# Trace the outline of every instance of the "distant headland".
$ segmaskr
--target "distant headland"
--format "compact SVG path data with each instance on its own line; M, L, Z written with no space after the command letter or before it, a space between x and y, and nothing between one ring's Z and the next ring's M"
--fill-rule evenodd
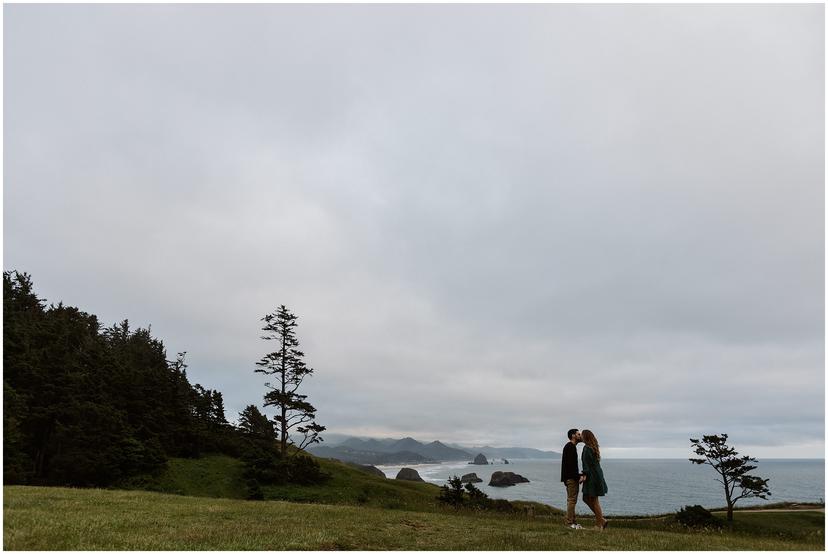
M518 459L559 459L561 455L557 452L524 447L472 447L443 442L436 440L427 443L418 441L410 437L400 439L388 438L363 438L346 435L335 442L326 441L326 445L314 446L308 451L319 457L332 458L347 462L377 465L388 464L417 464L456 461L465 461L472 462L476 459L488 459L494 462L504 463L507 458Z

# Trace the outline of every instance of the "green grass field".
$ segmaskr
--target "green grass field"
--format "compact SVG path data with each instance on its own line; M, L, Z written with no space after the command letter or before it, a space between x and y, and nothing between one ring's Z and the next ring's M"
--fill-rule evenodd
M824 514L816 511L764 512L738 512L733 529L720 532L689 532L670 524L667 518L613 520L607 532L589 530L573 531L564 527L558 514L533 517L459 513L437 508L427 511L350 505L314 504L280 501L262 502L165 494L155 492L4 486L4 548L8 550L320 550L334 549L385 550L814 550L824 550Z

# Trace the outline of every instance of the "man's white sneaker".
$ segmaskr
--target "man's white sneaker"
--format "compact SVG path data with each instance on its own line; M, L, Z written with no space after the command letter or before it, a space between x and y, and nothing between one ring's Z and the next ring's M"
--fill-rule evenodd
M575 524L571 524L568 526L572 529L583 529L583 528L580 524L574 523Z

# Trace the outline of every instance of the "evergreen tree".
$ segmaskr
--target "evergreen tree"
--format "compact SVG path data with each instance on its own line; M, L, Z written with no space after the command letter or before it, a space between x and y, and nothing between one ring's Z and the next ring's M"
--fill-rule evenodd
M32 476L31 462L26 450L26 436L21 427L21 422L26 420L27 404L26 399L22 397L4 379L3 384L4 389L3 406L3 475L4 483L24 483L29 481Z
M487 495L470 482L463 485L461 479L456 475L448 479L447 483L441 486L441 492L437 499L441 503L457 508L465 507L480 510L496 509L502 511L504 505L495 503L489 499ZM505 506L511 509L511 505L507 501Z
M239 429L245 438L242 459L244 466L243 475L247 484L249 499L263 499L263 494L260 488L260 484L280 484L288 481L288 467L284 464L277 446L276 436L273 424L255 405L248 405L239 415Z
M714 468L720 477L715 480L723 486L727 505L727 521L733 521L733 507L739 499L756 497L766 499L771 494L767 485L769 480L747 474L758 467L753 464L758 460L748 456L740 457L735 449L726 444L728 434L720 435L705 435L700 439L690 439L695 454L703 458L689 458L693 464L707 464Z
M150 329L131 329L127 320L102 330L95 316L62 304L48 306L35 295L30 275L17 272L3 272L4 455L4 483L108 486L127 476L153 472L163 467L167 456L194 456L214 450L239 455L238 434L226 421L221 393L188 383L183 353L173 362L167 362L163 342L151 336Z
M323 441L319 435L326 428L315 422L316 410L307 400L307 396L297 392L305 377L313 374L313 369L307 366L303 360L305 354L298 349L299 343L295 332L297 317L288 310L285 306L281 305L276 311L265 316L262 320L265 324L262 329L266 334L261 337L265 340L275 340L278 348L274 351L267 354L257 363L258 367L255 371L275 378L274 382L264 383L269 390L264 397L266 406L274 406L278 412L274 419L279 434L280 450L283 456L288 454L288 444L294 445L299 452L311 444ZM290 438L293 430L302 436L301 441L297 443Z
M447 484L441 485L441 492L438 497L438 501L456 508L462 507L464 504L464 497L463 486L460 478L456 474L453 477L449 478Z
M490 503L487 495L472 483L470 482L465 484L465 490L468 496L468 503L472 508L479 509L486 509Z
M239 428L246 436L271 440L275 440L276 436L273 423L263 414L259 410L255 405L248 405L243 411L239 413Z

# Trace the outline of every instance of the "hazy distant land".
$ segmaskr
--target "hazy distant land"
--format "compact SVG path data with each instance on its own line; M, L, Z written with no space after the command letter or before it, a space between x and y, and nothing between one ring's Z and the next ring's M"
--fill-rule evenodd
M364 438L339 435L332 441L328 440L322 445L312 447L308 451L317 456L337 459L343 461L365 464L393 464L410 463L415 464L466 460L471 462L477 454L482 454L489 459L559 459L561 453L523 447L470 447L442 442L438 440L427 443L420 442L410 437L400 439L384 438Z

